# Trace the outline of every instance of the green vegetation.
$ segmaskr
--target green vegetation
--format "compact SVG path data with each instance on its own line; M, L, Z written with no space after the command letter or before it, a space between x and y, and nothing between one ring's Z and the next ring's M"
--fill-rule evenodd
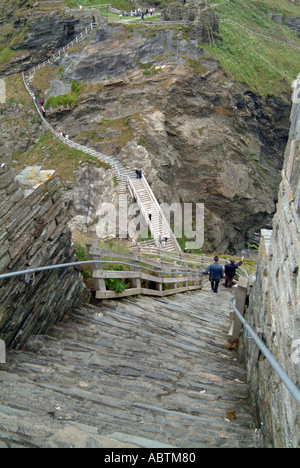
M257 260L244 259L243 263L240 267L247 271L249 275L255 272L256 270ZM219 258L225 260L230 260L231 256L230 258L228 255L219 255ZM237 264L240 260L240 258L236 258L236 262ZM246 244L250 247L253 247L248 244ZM253 249L256 251L259 249Z
M34 145L25 153L17 152L15 151L12 156L13 162L14 160L13 166L17 172L25 166L38 165L45 165L50 170L55 170L57 176L64 180L75 180L77 170L80 165L87 162L92 162L97 167L102 167L107 170L107 164L92 156L70 147L56 138L45 129L38 142Z
M142 69L143 69L143 74L146 75L154 75L161 71L161 67L158 68L152 63L151 62L144 64L142 62L138 62L139 67Z
M105 282L106 286L111 290L114 290L118 292L122 292L129 287L129 283L125 283L121 278L116 278L112 279L106 279ZM78 261L88 261L88 257L86 247L81 241L77 241L73 243L75 247L75 252L78 258ZM90 270L89 265L81 265L81 274L86 280L91 281L92 276ZM106 269L117 271L123 271L123 265L114 265L110 267L106 265ZM115 244L111 244L112 246Z
M111 290L115 290L117 292L122 292L129 287L130 284L128 283L124 283L123 279L117 278L110 279L106 279L105 282L106 286ZM123 271L123 265L116 265L112 268L110 268L114 271Z
M72 238L75 248L75 252L79 261L87 261L88 259L86 244L94 242L91 234L83 234L75 229L72 233ZM99 247L105 249L126 253L130 252L126 240L110 238L97 241ZM105 280L107 288L115 291L122 292L129 287L129 283L124 283L123 279L118 278L114 279ZM92 289L93 287L92 282L92 278L89 265L87 264L81 266L81 275L83 276L85 284ZM103 267L104 270L123 271L124 267L123 265L118 265L106 263ZM115 261L116 259L112 259L108 257L103 257L103 260L109 261L111 260Z
M0 63L3 64L7 62L11 58L14 53L14 51L9 48L4 48L6 49L0 50Z
M101 151L109 155L110 147L111 143L124 147L128 142L134 138L134 133L132 129L129 124L129 120L132 118L138 118L139 114L134 114L127 117L117 118L112 120L104 119L99 123L97 130L91 131L81 132L79 136L73 139L79 143L83 138L87 138L91 141L100 141L104 144ZM113 131L113 133L109 132L107 137L105 137L105 134L108 129ZM100 133L103 137L98 136Z
M83 84L82 83L73 81L70 78L71 88L70 93L68 94L59 95L54 97L49 97L45 105L46 110L50 107L51 107L55 108L61 105L61 106L66 107L73 104L73 105L77 105L77 98L84 88Z
M93 7L94 5L98 7L100 5L109 3L115 8L124 11L124 10L129 11L132 7L132 3L131 5L130 1L124 0L113 0L112 2L108 2L96 0L82 0L79 2L76 0L65 0L65 2L68 6L76 8L78 7L79 3L84 7L87 6ZM106 10L105 7L104 10ZM100 10L102 13L101 9Z
M280 97L286 100L290 100L292 83L299 73L299 50L286 45L274 42L250 32L231 22L220 22L220 26L223 42L216 41L214 46L200 45L208 50L219 60L221 67L229 77L246 86L252 91L265 97L269 95ZM256 32L300 47L300 40L287 25L281 25L270 19L266 13L283 13L287 16L295 15L300 16L300 8L286 1L278 0L267 0L263 2L247 0L232 0L227 2L223 2L215 7L220 19L230 19Z

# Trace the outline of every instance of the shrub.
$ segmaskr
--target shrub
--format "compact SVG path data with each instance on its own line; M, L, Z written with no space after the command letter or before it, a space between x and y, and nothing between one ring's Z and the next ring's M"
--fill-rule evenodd
M79 95L83 88L83 84L82 83L73 81L70 79L71 87L70 93L68 94L59 95L54 97L54 96L49 97L45 105L45 107L47 110L50 106L54 108L60 106L66 107L73 104L77 106L77 99Z
M105 282L106 286L111 290L115 290L117 292L122 292L129 287L129 283L124 283L122 279L118 278L114 278L112 279L106 279ZM119 266L115 266L111 269L114 271L123 271L123 266L121 265Z

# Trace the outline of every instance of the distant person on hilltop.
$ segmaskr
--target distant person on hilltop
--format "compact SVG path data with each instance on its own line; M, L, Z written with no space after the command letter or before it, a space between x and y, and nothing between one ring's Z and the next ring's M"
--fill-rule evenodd
M202 273L204 274L208 274L209 272L209 280L211 283L211 288L215 294L216 292L217 294L220 280L224 277L223 267L218 263L219 261L219 257L215 255L214 259L214 263L208 266L208 268Z

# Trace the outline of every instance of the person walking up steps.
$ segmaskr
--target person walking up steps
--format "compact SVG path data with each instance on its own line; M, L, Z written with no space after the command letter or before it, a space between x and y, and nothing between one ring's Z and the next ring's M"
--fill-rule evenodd
M214 256L214 263L208 266L208 268L202 273L204 274L208 274L209 272L209 280L211 283L211 288L215 294L216 292L217 294L220 280L224 277L224 273L223 268L218 262L219 262L219 260L218 256Z

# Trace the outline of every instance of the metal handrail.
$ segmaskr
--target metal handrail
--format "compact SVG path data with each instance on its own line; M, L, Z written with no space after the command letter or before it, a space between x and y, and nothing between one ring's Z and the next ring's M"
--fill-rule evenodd
M126 262L106 260L89 260L87 261L83 261L52 265L25 270L22 270L10 273L0 274L0 280L3 279L18 276L26 275L38 272L51 270L54 269L64 268L74 266L78 266L84 264L116 264L121 265L119 264L135 267L146 269L146 270L157 273L157 270L152 269L143 265L132 264ZM177 270L167 270L159 269L159 273L176 274L174 273L181 274L187 272L193 276L197 276L198 271L193 269L189 268Z
M238 310L233 302L234 299L237 299L234 297L230 299L230 303L233 308L234 312L235 312L242 323L260 349L283 383L287 388L295 400L300 407L300 390L294 383L276 360L268 349L260 339L243 316Z

